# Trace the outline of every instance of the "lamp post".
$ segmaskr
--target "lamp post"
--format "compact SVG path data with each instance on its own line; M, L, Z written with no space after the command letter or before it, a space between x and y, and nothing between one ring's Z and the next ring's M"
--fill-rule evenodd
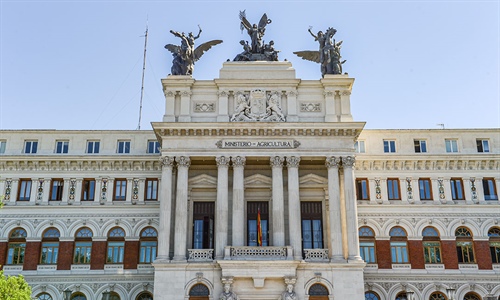
M66 300L70 300L72 292L69 288L66 288L63 292L63 299Z
M109 300L110 296L111 293L108 291L106 291L102 293L102 300Z
M406 295L407 300L413 300L414 298L414 292L410 291L408 291L407 290Z
M455 289L453 288L447 288L446 291L448 299L449 300L454 300Z

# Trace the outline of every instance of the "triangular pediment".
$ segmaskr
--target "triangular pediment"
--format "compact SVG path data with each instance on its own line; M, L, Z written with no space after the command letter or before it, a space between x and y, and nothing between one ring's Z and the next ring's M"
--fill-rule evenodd
M272 178L259 174L255 174L245 178L245 188L253 187L254 188L270 188L272 185Z
M300 176L299 182L301 187L306 187L306 186L310 187L319 186L323 187L328 184L328 180L326 178L319 176L315 174L308 174L301 177Z
M206 174L202 174L189 179L188 185L192 188L216 188L217 186L217 179L214 177Z

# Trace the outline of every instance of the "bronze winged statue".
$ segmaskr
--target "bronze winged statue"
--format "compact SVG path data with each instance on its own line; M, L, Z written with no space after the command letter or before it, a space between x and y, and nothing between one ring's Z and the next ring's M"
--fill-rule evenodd
M171 72L172 75L192 75L194 68L194 63L200 59L202 55L212 47L223 42L222 40L213 40L202 44L195 48L195 40L199 38L202 31L199 27L199 32L197 36L194 36L192 32L191 32L186 36L183 31L182 33L171 30L170 31L173 35L181 39L181 46L170 44L165 45L165 48L173 54L173 58Z
M240 11L239 17L241 21L240 26L242 32L245 28L251 39L251 43L249 44L244 41L240 41L240 44L243 46L244 50L242 53L235 57L234 61L255 61L259 60L268 61L277 61L278 59L277 55L279 51L274 49L274 42L270 41L267 45L263 43L263 37L265 33L266 26L273 21L266 16L268 15L264 13L260 20L258 24L252 24L247 20L246 16L245 11Z
M319 44L319 51L298 51L293 53L305 60L308 60L313 62L320 63L322 76L324 77L325 74L342 74L342 65L346 60L341 61L341 57L340 52L342 41L338 42L337 43L333 37L337 31L333 28L329 27L325 33L319 31L316 36L313 32L312 34L311 28L309 28L309 32L315 39Z

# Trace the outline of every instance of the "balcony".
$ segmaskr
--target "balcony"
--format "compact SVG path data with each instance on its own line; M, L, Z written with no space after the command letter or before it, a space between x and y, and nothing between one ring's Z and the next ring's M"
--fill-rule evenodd
M305 261L312 262L329 262L328 249L305 249L303 250L304 254L304 257Z
M288 246L268 246L264 247L246 246L235 247L233 246L226 246L224 254L224 260L267 260L265 261L274 260L293 260L293 254L292 247Z
M188 249L188 261L193 262L208 262L213 260L213 255L214 249Z

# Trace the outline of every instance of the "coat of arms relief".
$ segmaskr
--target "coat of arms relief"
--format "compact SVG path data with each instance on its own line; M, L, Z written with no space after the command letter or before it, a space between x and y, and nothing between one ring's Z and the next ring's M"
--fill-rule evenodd
M252 121L269 122L285 122L286 120L281 107L281 93L277 91L269 93L260 89L256 89L246 93L240 91L235 94L235 111L230 120L232 122Z

